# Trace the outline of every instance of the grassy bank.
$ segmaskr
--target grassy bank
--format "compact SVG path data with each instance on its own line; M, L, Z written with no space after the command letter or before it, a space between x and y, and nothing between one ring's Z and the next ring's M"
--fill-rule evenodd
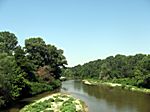
M36 112L34 111L39 112L87 112L87 108L84 103L85 102L83 102L78 99L76 99L71 96L67 94L59 93L58 93L48 96L36 101L33 103L26 106L22 109L21 108L20 112Z
M130 90L131 91L140 92L148 94L150 94L150 89L143 88L139 88L135 86L122 84L118 83L109 82L107 81L108 82L105 81L93 79L86 79L82 80L84 84L91 85L105 85L111 87L118 87L122 89Z

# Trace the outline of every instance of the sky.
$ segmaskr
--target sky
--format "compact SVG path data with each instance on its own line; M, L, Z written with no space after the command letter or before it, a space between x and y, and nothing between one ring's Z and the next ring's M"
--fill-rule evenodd
M134 55L140 53L146 54L150 54L150 0L0 0L0 31L9 31L15 34L18 38L19 44L24 45L24 39L31 37L42 37L46 43L54 45L60 49L64 49L64 54L68 62L68 66L73 66L85 63L94 60L99 59L103 59L109 56L114 56L117 54L130 55Z

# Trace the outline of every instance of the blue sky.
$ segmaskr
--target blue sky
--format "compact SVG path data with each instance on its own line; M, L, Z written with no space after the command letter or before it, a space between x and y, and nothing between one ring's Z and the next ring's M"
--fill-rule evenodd
M107 57L111 55L122 54L129 55L133 55L137 53L141 53L150 54L150 0L0 0L0 31L9 31L15 33L18 38L20 44L23 45L26 38L33 37L43 37L46 42L55 45L59 48L63 49L66 57L68 61L69 66L73 66L78 64L82 64L89 61L97 59L102 59Z

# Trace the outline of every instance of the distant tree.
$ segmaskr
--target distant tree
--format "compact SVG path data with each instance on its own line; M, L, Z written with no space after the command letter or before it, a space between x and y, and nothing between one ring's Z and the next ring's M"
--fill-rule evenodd
M101 73L100 77L101 75L100 79L109 79L110 77L110 70L111 70L109 66L109 64L110 63L106 62L102 64L101 67L101 71L100 75Z
M134 56L127 56L118 54L118 55L114 56L116 57L110 56L105 59L101 60L100 59L98 60L92 61L79 66L72 67L72 68L68 68L65 73L70 73L72 77L83 78L93 78L108 81L106 80L111 80L115 82L115 83L119 83L131 85L140 87L149 88L150 88L150 55L138 54L137 54ZM70 70L72 72L69 72ZM67 70L69 69L69 71ZM68 76L70 76L69 74Z
M150 55L148 55L144 57L139 64L139 67L138 67L142 74L139 74L139 77L142 79L140 83L139 82L139 86L145 87L146 88L150 88Z

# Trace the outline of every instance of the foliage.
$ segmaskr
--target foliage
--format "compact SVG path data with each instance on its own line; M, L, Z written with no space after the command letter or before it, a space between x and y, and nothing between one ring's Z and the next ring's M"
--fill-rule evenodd
M51 108L51 103L46 101L44 102L40 102L36 103L33 105L29 105L27 109L26 108L26 112L39 112L46 109L47 108Z
M98 60L92 61L81 66L82 65L77 65L77 66L70 68L65 69L67 70L63 70L63 74L66 76L72 77L75 78L90 78L97 79L105 81L109 81L117 83L121 83L121 84L137 86L137 87L150 88L150 55L138 54L137 54L134 56L127 56L118 54L118 55L114 56L116 57L110 56L105 59L101 60L100 59Z
M48 84L52 85L52 88L55 89L61 86L61 81L59 80L54 80L50 83Z
M22 46L17 46L15 50L15 52L14 56L17 64L22 70L22 71L26 73L26 75L24 75L24 78L29 80L30 81L36 81L37 80L34 73L35 69L35 65L26 57L26 54L23 48L20 47Z
M35 102L24 107L24 108L19 111L22 112L42 112L40 111L47 112L52 112L56 111L61 112L83 112L84 108L83 106L83 102L80 101L74 98L69 95L63 94L54 94L51 96L49 96L45 98L39 100ZM78 109L76 108L77 106L78 108Z
M29 93L32 95L34 95L45 91L49 91L53 90L52 85L49 85L45 83L31 82L29 82L29 85L31 89Z
M17 37L12 33L8 32L4 31L6 32L0 32L0 51L1 53L6 52L4 53L12 54L15 48L16 48L17 42L18 44Z
M58 50L55 46L48 44L46 45L42 38L29 38L31 39L26 39L25 42L25 51L27 54L27 58L32 61L37 68L45 66L45 65L49 66L49 67L51 70L50 74L51 74L56 78L58 79L60 76L61 71L60 67L62 67L66 64L67 64L65 57L63 55L63 50L59 49Z
M18 70L17 66L15 62L15 60L13 56L9 56L5 53L1 53L3 54L0 54L0 86L1 84L0 92L0 96L4 98L6 102L10 100L12 100L19 96L19 91L20 93L21 87L23 85L17 85L15 84L19 81L17 80L20 80L18 74L15 73L19 71L16 70Z
M21 47L18 43L17 38L13 33L8 32L4 31L6 32L0 32L0 107L4 106L18 99L26 97L30 95L34 95L45 91L50 91L60 86L61 85L59 79L61 72L62 67L64 67L67 63L65 58L63 54L63 50L59 49L58 50L55 46L48 44L46 44L44 40L41 38L30 38L25 40L25 47ZM42 69L43 74L39 71L41 67Z
M63 103L61 109L60 107L61 112L76 112L76 107L74 103L72 103L72 100L68 99L70 100L68 100Z

